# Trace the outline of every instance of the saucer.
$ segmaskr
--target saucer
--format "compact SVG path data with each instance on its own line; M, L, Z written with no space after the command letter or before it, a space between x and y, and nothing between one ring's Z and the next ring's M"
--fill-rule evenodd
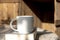
M1 29L0 27L0 34L10 33L14 32L13 31L10 27L9 25L4 25L4 27L3 25ZM15 24L14 27L16 27Z

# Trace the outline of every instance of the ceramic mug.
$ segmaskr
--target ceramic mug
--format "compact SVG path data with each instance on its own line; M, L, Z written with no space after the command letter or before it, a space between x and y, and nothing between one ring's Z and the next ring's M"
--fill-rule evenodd
M26 34L30 33L34 30L33 21L34 23L33 16L17 16L16 18L11 20L10 25L11 29L15 31L17 31L21 34ZM17 23L17 29L14 29L12 24L16 19Z

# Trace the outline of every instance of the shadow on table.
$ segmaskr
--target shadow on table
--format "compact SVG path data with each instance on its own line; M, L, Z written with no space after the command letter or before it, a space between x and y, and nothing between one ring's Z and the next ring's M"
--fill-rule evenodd
M36 39L34 40L39 40L40 35L47 34L49 34L53 32L48 32L44 31L42 32L37 32L36 37Z

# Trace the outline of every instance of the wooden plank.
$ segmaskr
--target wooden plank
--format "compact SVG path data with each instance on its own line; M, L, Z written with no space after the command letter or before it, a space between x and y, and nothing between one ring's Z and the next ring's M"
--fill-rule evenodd
M19 3L18 6L18 14L19 16L22 15L22 6L21 5L23 4Z
M3 18L3 6L4 5L0 4L0 25L3 25L1 24L2 22L1 21ZM1 26L0 27L1 29Z
M0 0L0 2L7 3L16 3L21 1L19 0ZM30 1L41 2L52 2L54 0L28 0Z
M42 28L49 31L54 32L56 31L56 27L55 24L47 23L42 23Z
M23 6L24 4L24 11L22 11L26 14L24 15L29 15L34 17L34 21L33 24L34 22L34 27L37 27L37 17L29 7L24 3Z
M60 10L59 6L60 8L60 3L56 2L56 0L55 1L55 25L59 25L60 23L59 24L60 18L59 16L60 12L59 10ZM57 27L55 32L60 38L60 27Z
M26 15L24 14L25 8L24 10L25 6L25 5L23 1L21 0L20 0L19 7L18 5L19 11L18 15L19 14L21 16Z
M10 19L16 18L16 17L18 14L18 3L7 3L6 6L7 4L7 8L8 12L7 10L8 16L9 18L10 16Z
M3 7L3 20L7 20L8 19L7 10L7 5L4 3L2 3Z
M13 6L13 16L15 19L17 15L18 17L18 3L14 3Z
M20 2L20 0L0 0L0 3L16 3Z
M13 19L14 17L15 19L18 14L18 3L0 3L0 25L4 25L1 23L5 23L9 22L9 19L7 18ZM3 20L3 21L2 22L2 20ZM8 20L8 21L7 22L7 20Z
M3 14L2 15L3 9L2 11L3 7L3 4L0 4L0 21L2 20L2 16Z
M52 2L54 0L31 0L29 1L41 2Z
M56 0L54 0L54 5L55 9L54 14L54 20L55 22L57 17L56 16L56 10L57 12L56 7Z
M60 27L56 28L56 29L55 33L59 36L57 37L60 37Z
M32 12L30 8L25 4L27 3L24 3L24 11L25 15L29 15L32 16Z
M56 17L55 19L58 20L60 20L60 3L56 2L55 1L55 5Z
M40 28L42 28L42 22L37 16L37 26Z
M37 27L37 16L33 13L32 12L34 19L34 27Z
M21 6L22 10L21 8L22 13L21 11L22 16L25 15L25 9L26 11L25 7L25 3L21 0Z

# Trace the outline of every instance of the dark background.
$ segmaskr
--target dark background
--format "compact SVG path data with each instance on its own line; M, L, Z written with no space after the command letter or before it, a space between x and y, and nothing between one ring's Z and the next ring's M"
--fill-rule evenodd
M24 0L24 1L31 9L42 22L50 23L54 23L54 0Z

